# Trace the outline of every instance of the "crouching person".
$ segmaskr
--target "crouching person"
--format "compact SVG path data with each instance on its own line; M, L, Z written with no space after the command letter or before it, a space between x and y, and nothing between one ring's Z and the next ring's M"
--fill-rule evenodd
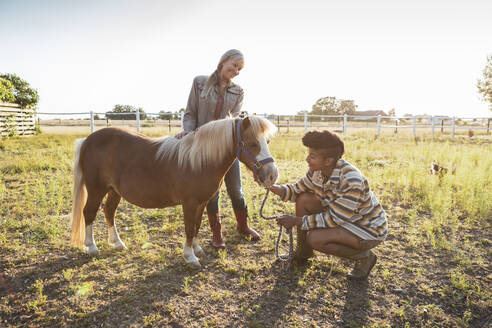
M355 260L355 265L349 277L359 279L366 278L378 259L371 249L381 243L387 236L387 224L385 212L370 188L367 180L358 169L348 162L341 158L344 153L344 143L338 136L328 131L313 131L305 134L301 141L310 150L306 160L309 167L308 173L295 184L275 185L269 189L284 201L296 201L296 215L282 215L276 222L286 228L297 227L297 249L294 262L298 264L304 263L309 258L313 256L313 250L340 257Z

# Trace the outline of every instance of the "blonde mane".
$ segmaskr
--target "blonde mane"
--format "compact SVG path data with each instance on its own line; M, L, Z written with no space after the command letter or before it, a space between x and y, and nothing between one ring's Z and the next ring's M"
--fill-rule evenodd
M179 167L190 167L193 172L200 172L206 167L219 163L227 156L231 156L233 151L234 146L232 142L236 128L234 118L227 118L222 120L212 121L202 126L197 130L187 135L181 139L177 139L173 137L166 137L155 139L155 143L159 145L155 156L158 161L162 161L168 159L177 159ZM254 134L258 139L262 137L270 138L276 131L276 126L266 119L254 116L248 116Z

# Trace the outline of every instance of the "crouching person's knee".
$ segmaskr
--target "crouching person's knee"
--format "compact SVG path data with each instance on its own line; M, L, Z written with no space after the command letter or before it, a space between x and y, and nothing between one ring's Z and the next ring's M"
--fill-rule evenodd
M332 247L330 246L335 246L337 245L331 244L326 240L322 238L321 237L320 239L321 235L319 231L313 230L315 231L308 231L307 234L306 242L309 246L310 247L315 250L326 253L327 252L334 251L335 249L336 248L331 249Z

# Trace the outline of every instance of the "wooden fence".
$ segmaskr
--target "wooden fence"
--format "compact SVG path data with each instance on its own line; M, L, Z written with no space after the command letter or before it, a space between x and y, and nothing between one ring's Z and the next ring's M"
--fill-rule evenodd
M27 110L20 108L20 106L16 104L4 103L0 103L0 137L18 136L29 135L34 135L36 130L35 127L35 119L34 114L31 110Z

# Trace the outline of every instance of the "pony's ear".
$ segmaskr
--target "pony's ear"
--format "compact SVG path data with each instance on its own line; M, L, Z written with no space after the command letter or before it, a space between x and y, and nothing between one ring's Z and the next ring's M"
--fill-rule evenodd
M248 116L246 116L243 120L241 124L242 128L243 126L243 131L244 131L251 126L251 124L250 120Z

